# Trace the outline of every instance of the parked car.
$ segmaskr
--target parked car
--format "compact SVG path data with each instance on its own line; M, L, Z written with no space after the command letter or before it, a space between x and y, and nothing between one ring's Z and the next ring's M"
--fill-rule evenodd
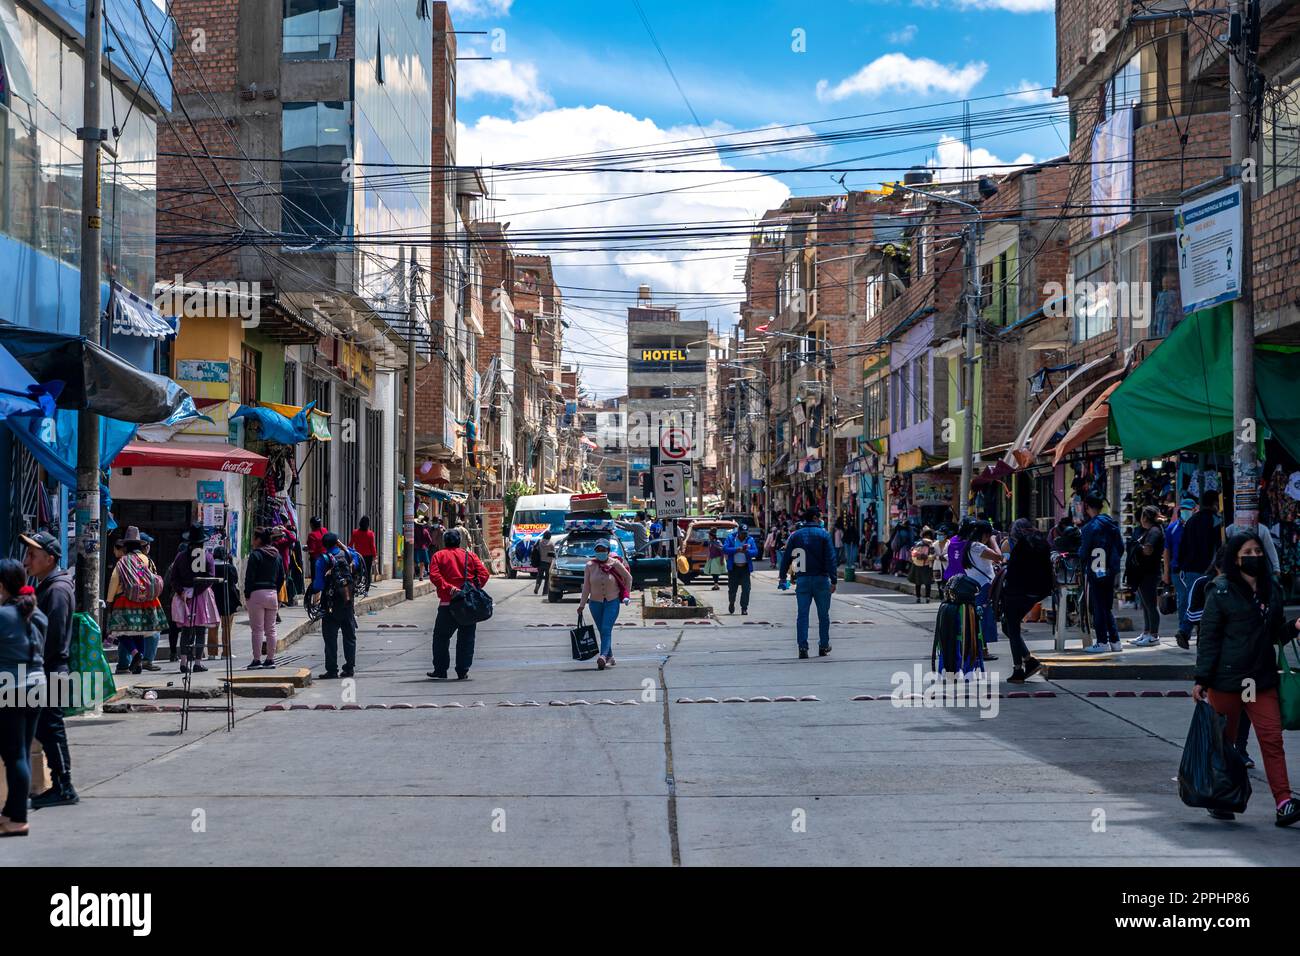
M671 582L672 568L670 558L653 556L648 546L640 551L635 550L618 535L602 529L570 529L556 547L555 559L551 566L547 583L547 599L552 603L560 602L565 594L580 593L586 564L595 553L595 544L599 541L611 542L611 552L616 560L623 560L631 572L634 591L649 585L667 584Z
M747 526L750 535L758 540L761 545L765 537L764 529L754 519L752 515L745 513L723 513L714 516L717 520L726 521L732 521L739 525L743 523Z
M681 577L689 583L702 569L708 559L709 551L709 532L715 529L720 542L739 527L735 521L712 518L700 518L693 520L686 528L684 541L679 552L686 556L690 569Z

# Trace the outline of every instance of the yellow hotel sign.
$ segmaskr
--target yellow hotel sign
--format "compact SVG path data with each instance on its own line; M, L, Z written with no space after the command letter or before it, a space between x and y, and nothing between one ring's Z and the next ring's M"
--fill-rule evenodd
M641 360L648 362L661 362L688 361L688 352L684 349L643 349L641 353Z

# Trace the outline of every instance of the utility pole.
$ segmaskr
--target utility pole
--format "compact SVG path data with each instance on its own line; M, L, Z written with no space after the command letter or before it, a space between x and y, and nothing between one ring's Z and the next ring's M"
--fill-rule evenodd
M408 326L406 393L405 451L404 540L403 582L405 599L414 600L415 570L414 554L415 518L415 479L416 473L415 456L416 350L417 283L418 265L412 248L409 276ZM398 268L405 265L404 255Z
M830 341L827 337L825 348L825 382L823 399L826 403L829 416L828 447L826 462L827 502L827 528L832 529L837 515L836 504L835 449L837 424L837 398L834 392L834 373L835 365L830 347Z
M967 517L970 512L970 501L973 473L975 422L974 396L979 304L982 295L978 262L978 243L980 236L980 224L977 218L967 223L965 242L965 268L967 273L968 285L962 382L963 430L963 452L960 482L960 496L959 517Z
M1258 522L1259 486L1260 471L1256 433L1256 390L1254 365L1255 329L1252 289L1252 180L1244 175L1245 165L1253 156L1252 129L1252 81L1259 42L1257 21L1249 8L1259 0L1231 0L1229 37L1239 41L1229 49L1231 103L1230 140L1232 171L1241 188L1242 244L1238 260L1242 275L1238 296L1233 305L1233 377L1234 447L1234 497L1233 522L1241 530L1254 531Z
M107 139L107 131L101 128L100 92L103 43L101 7L102 0L88 0L85 13L84 90L84 127L76 132L82 144L82 216L80 278L80 333L89 342L99 345L101 326L101 292L102 234L100 168L101 143ZM100 563L100 417L94 411L84 410L78 412L75 570L78 611L95 614L99 599Z

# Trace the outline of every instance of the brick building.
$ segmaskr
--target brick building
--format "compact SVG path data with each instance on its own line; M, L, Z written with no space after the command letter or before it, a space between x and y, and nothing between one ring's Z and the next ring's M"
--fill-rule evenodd
M1077 165L1066 203L1071 212L1071 272L1077 281L1096 281L1146 291L1132 303L1096 301L1076 295L1062 357L1088 369L1070 391L1082 396L1081 409L1113 381L1155 357L1168 335L1184 321L1174 216L1177 206L1237 183L1229 174L1229 51L1213 37L1227 32L1221 4L1192 0L1187 6L1204 15L1191 19L1134 19L1129 4L1116 0L1059 0L1057 7L1057 91L1071 105L1071 160L1082 165L1096 159L1100 149L1119 143L1119 159L1132 159L1116 182L1097 184L1089 166ZM1254 300L1257 339L1262 345L1300 342L1300 279L1294 266L1300 251L1296 155L1300 134L1300 55L1295 52L1300 9L1282 0L1262 0L1259 65L1266 87L1258 140L1249 145L1254 174L1241 179L1254 196L1252 259L1241 266ZM1110 446L1105 429L1080 440L1069 434L1062 441L1069 455L1056 455L1058 498L1067 499L1078 481L1085 478L1106 492L1127 526L1143 504L1203 487L1228 488L1232 475L1230 443L1218 442L1207 452L1171 448L1166 456L1134 461L1119 447ZM1276 454L1269 443L1269 466L1292 468L1297 464L1288 454Z

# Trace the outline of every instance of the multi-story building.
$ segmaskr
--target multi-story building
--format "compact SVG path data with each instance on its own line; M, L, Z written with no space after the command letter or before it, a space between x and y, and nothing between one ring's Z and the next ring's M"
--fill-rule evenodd
M562 387L563 295L555 279L550 256L516 255L515 262L514 304L519 328L515 342L517 366L527 363L529 371L517 397L520 445L516 460L521 463L524 481L541 492L559 493L561 489L558 433L564 410Z
M47 332L80 335L82 148L76 133L83 125L84 3L67 0L0 0L0 47L4 81L0 109L6 131L0 181L0 308L6 322ZM102 192L102 300L109 312L101 344L143 371L168 373L175 326L151 321L139 325L121 305L128 293L138 296L139 308L150 313L155 277L155 220L160 180L156 164L161 126L172 103L172 56L165 13L151 4L139 6L132 0L107 0L103 13L115 51L105 58L101 82L102 126L108 128L107 150L100 152ZM21 549L17 534L43 525L63 539L70 522L71 478L76 456L76 412L61 410L55 416L58 440L51 449L44 427L28 430L14 421L0 432L0 547L7 556ZM118 500L115 515L131 517L130 502ZM73 553L65 539L62 553Z
M284 5L237 0L177 0L170 6L181 36L202 35L205 42L178 44L175 74L177 95L183 102L164 133L160 179L176 187L159 216L170 234L212 231L219 236L251 234L253 242L160 243L160 272L189 288L208 281L234 282L257 302L258 319L232 328L229 319L184 323L177 347L177 378L212 403L214 425L201 424L188 431L195 440L241 439L244 427L227 421L229 407L275 402L294 407L310 404L329 417L329 427L279 460L275 483L248 483L248 516L239 530L244 541L253 524L277 520L278 496L288 492L300 525L313 515L345 533L367 514L380 540L381 568L396 558L399 504L395 493L399 419L397 401L408 336L426 357L431 347L424 312L435 270L429 254L433 207L425 178L375 177L373 167L432 165L430 132L444 102L434 97L435 36L446 30L445 4L400 6L373 0L307 0Z
M697 502L702 498L699 479L705 443L708 388L709 327L706 320L683 320L677 307L654 305L651 288L644 284L638 291L637 305L628 308L628 356L627 360L628 410L627 435L631 454L649 456L651 467L670 459L661 452L664 442L672 442L684 453L672 459L691 466L688 493Z
M1242 156L1229 156L1231 108L1230 59L1246 53L1219 41L1228 32L1224 4L1192 0L1169 17L1157 16L1170 5L1153 3L1140 17L1122 0L1058 0L1056 93L1068 100L1071 119L1071 158L1079 169L1069 193L1069 226L1072 279L1132 294L1118 297L1071 291L1067 347L1057 356L1086 370L1071 386L1070 402L1058 395L1064 427L1077 408L1091 424L1071 429L1054 456L1057 490L1067 498L1083 481L1106 492L1127 525L1144 505L1197 490L1218 489L1230 505L1241 482L1284 477L1299 466L1300 448L1279 431L1262 444L1264 474L1233 476L1230 418L1210 413L1212 401L1198 395L1224 393L1230 374L1232 307L1225 305L1183 313L1196 305L1182 300L1177 207L1222 192L1248 189L1255 204L1247 227L1253 238L1250 257L1237 256L1241 284L1249 289L1259 345L1256 361L1261 408L1278 400L1276 380L1259 371L1272 360L1266 347L1300 342L1300 275L1294 267L1300 191L1296 160L1300 131L1300 54L1296 54L1300 9L1285 0L1259 0L1258 72L1261 97L1249 116L1256 135ZM1110 425L1090 408L1120 380L1109 401ZM1265 516L1275 523L1288 518L1265 494ZM1189 364L1202 373L1200 387L1185 380ZM1208 347L1208 358L1185 350L1193 340ZM1045 445L1027 435L1030 453ZM1196 334L1182 330L1191 321Z

